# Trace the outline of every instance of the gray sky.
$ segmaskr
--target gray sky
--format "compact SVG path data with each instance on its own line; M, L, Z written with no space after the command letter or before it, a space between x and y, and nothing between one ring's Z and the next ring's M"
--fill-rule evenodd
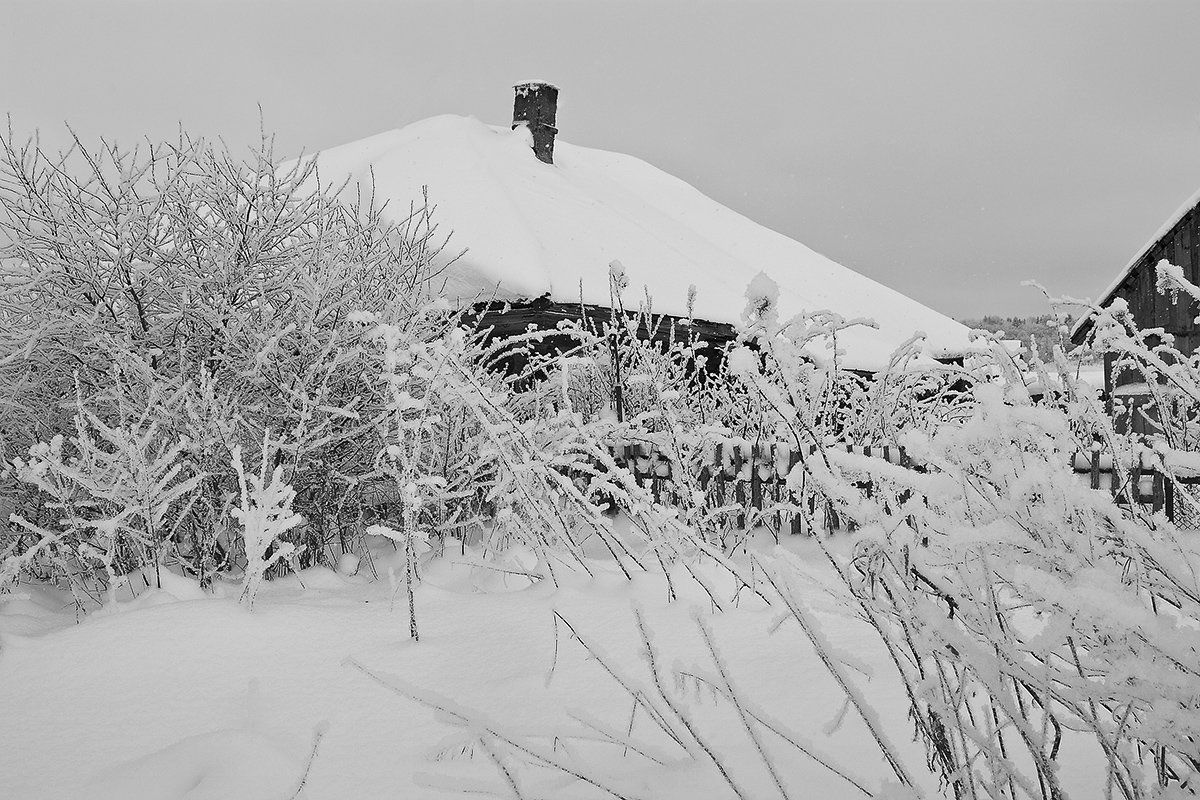
M469 114L495 124L511 119L511 84L530 77L560 85L559 136L572 143L636 155L691 183L721 203L952 316L1041 313L1045 303L1019 281L1033 277L1058 293L1095 296L1200 182L1200 1L1059 2L914 2L685 2L477 1L94 0L69 2L0 0L0 111L8 111L18 136L40 128L44 139L60 142L65 120L86 138L169 137L179 127L238 146L257 140L260 103L281 157L340 144L440 113Z

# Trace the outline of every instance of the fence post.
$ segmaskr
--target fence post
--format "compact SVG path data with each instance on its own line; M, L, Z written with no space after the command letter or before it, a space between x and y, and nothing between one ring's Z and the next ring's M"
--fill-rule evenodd
M715 449L715 459L714 492L716 499L718 508L724 507L725 503L725 482L724 459L723 455L725 442L718 442Z
M767 461L769 465L769 476L764 487L766 498L775 509L771 517L773 525L774 534L777 542L782 531L783 525L782 514L779 509L779 505L782 495L782 484L778 471L778 460L777 443L772 442L770 446Z
M763 507L762 487L758 472L759 463L761 455L761 446L756 442L752 447L750 469L751 507L757 510L761 511Z
M791 520L791 531L793 535L800 535L803 531L803 519L801 513L793 512ZM790 475L796 466L800 463L801 457L798 446L790 452L788 474ZM801 481L800 492L791 492L791 500L794 505L799 506L804 500L804 493L805 481L803 475ZM784 487L786 491L786 480L787 476L783 476L785 480Z
M1165 508L1165 512L1169 520L1173 523L1175 522L1175 505L1174 500L1175 486L1174 482L1164 480Z
M745 490L745 484L741 479L741 468L744 462L741 444L737 443L733 448L733 484L734 500L739 506L736 516L736 524L739 530L744 530L746 521L745 508L746 503Z
M1131 503L1135 505L1140 505L1142 500L1141 491L1141 478L1142 470L1140 456L1138 456L1132 469L1131 474L1132 487L1131 488Z

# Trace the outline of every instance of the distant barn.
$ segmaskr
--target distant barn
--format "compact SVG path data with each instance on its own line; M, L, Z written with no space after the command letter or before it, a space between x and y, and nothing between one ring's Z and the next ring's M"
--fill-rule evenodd
M1108 306L1116 297L1125 300L1136 323L1140 329L1159 328L1175 337L1175 346L1187 356L1200 349L1200 327L1194 322L1200 310L1193 299L1182 294L1175 296L1157 291L1156 265L1164 259L1183 268L1185 277L1193 283L1200 284L1200 192L1173 214L1149 242L1133 257L1101 296L1099 306ZM1105 393L1111 405L1115 397L1128 405L1140 405L1148 399L1142 376L1133 370L1123 370L1114 375L1114 354L1107 354L1104 361ZM1079 321L1072 332L1072 341L1076 344L1084 343L1092 329L1093 321L1090 316ZM1144 421L1135 418L1134 429L1141 433L1149 430Z

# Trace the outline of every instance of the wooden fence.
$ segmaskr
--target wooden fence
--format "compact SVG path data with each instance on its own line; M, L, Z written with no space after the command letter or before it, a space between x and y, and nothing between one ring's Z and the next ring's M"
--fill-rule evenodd
M737 527L744 527L751 510L762 512L787 501L786 478L803 459L815 455L817 448L813 446L800 450L783 443L758 443L733 439L711 445L696 479L715 508L726 509L736 516ZM641 484L651 490L656 500L669 502L673 491L673 462L649 441L619 443L610 448L615 460L630 471ZM1149 465L1140 462L1123 473L1132 484L1134 501L1149 507L1153 512L1164 511L1169 518L1184 527L1200 529L1200 521L1176 500L1176 487L1162 473ZM1093 489L1108 491L1115 497L1123 487L1116 480L1111 455L1094 452L1075 454L1073 461L1074 473ZM921 469L900 445L839 445L836 449L884 460L907 468ZM809 516L815 520L821 514L826 530L853 529L852 524L844 524L830 502L818 509L816 496L807 497ZM803 533L802 517L784 510L771 512L769 520L777 530L787 529L796 534ZM1179 482L1200 484L1200 479L1184 479ZM860 487L870 496L872 486L864 484Z
M1123 473L1131 488L1134 501L1142 505L1148 505L1153 512L1164 511L1171 520L1176 521L1176 488L1163 473L1139 459L1137 463L1125 469ZM1113 470L1113 456L1094 450L1089 453L1078 453L1074 456L1073 465L1075 473L1089 484L1091 489L1107 491L1115 497L1123 487L1117 481L1117 473ZM1179 479L1182 484L1199 482L1191 479Z
M815 445L800 450L785 443L765 443L731 439L710 446L696 479L716 509L724 509L735 517L737 527L744 528L753 511L764 512L789 500L786 485L787 477L802 460L817 454ZM628 469L641 484L651 490L656 501L669 501L673 490L673 462L649 441L619 443L611 448L615 461ZM839 449L909 467L915 467L902 447L894 445L840 445ZM815 520L820 517L827 531L854 527L842 518L828 501L818 507L816 495L808 495L808 517ZM771 512L766 521L779 532L788 528L794 535L803 533L803 516L782 509ZM871 487L864 484L863 488L869 495Z

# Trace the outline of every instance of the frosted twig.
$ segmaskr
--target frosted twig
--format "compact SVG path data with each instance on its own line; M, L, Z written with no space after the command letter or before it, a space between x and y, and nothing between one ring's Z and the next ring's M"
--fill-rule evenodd
M555 610L554 614L571 632L572 636L604 670L633 700L636 705L641 707L666 735L676 742L682 750L690 755L692 752L685 742L683 735L674 729L663 712L655 706L647 696L603 657L598 650L586 641L568 620Z
M903 785L912 786L914 782L878 726L877 720L864 706L864 702L828 649L828 644L790 591L785 591L778 577L760 563L767 580L772 586L794 619L798 622L826 669L851 701L896 777Z
M387 690L440 713L470 730L479 732L481 745L487 746L482 737L488 736L527 756L533 761L587 783L620 800L632 800L628 796L608 786L601 778L587 774L583 769L566 764L553 755L538 750L531 744L522 742L503 732L495 725L482 719L479 714L449 701L433 693L400 684L398 679L394 677L389 681L351 657L342 662L354 668Z
M782 797L786 800L790 797L776 769L772 759L765 749L751 722L751 718L741 704L734 690L724 663L712 639L711 632L698 615L694 615L693 619L707 648L713 663L722 681L726 696L734 707L746 733L759 755L760 759Z
M290 796L290 800L296 800L302 793L306 785L310 770L317 754L319 746L328 729L328 722L323 720L314 727L313 738L311 748L305 763L303 771L295 790Z
M659 672L657 655L651 643L650 636L640 609L635 608L634 613L655 688L659 696L684 727L691 739L713 764L735 795L742 800L746 800L747 796L734 780L714 750L701 736L697 727L674 699L666 691Z

